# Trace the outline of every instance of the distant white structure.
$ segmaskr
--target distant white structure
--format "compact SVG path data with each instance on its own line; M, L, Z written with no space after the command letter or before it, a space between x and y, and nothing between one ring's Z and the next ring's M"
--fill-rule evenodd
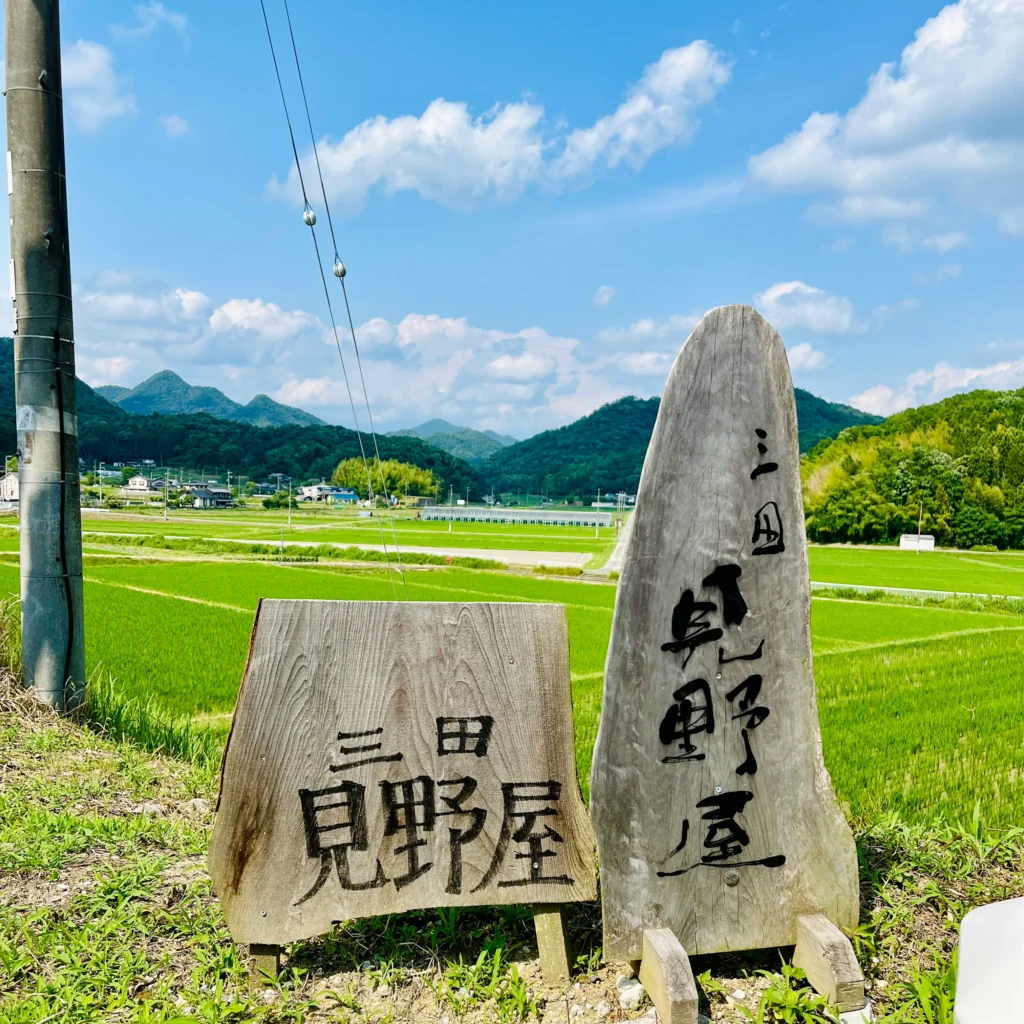
M903 534L900 538L900 548L903 550L910 550L921 551L934 550L935 546L935 539L933 535L915 534Z
M610 512L590 511L557 511L528 508L486 508L461 505L456 506L440 505L424 508L421 512L421 519L433 521L468 521L516 524L572 525L579 526L603 526L610 527L612 518Z
M149 479L142 474L133 476L128 480L127 484L120 489L120 493L125 497L144 497L154 493L151 488Z
M19 481L18 472L16 471L6 473L0 480L0 501L17 503L19 500Z

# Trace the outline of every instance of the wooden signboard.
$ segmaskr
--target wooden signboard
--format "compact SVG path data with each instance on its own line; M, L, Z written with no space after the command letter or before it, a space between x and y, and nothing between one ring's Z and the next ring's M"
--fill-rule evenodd
M616 605L592 780L592 807L601 863L605 956L613 961L641 959L645 930L670 929L690 954L795 944L800 916L821 914L840 927L853 928L858 920L858 879L854 844L822 760L809 631L810 602L794 398L786 354L778 334L751 307L730 305L707 313L682 349L670 373L643 472Z
M421 908L521 903L553 904L595 898L594 839L576 779L565 613L561 605L393 603L263 600L257 614L245 674L224 759L218 812L210 850L210 873L235 941L273 946L328 932L336 921Z

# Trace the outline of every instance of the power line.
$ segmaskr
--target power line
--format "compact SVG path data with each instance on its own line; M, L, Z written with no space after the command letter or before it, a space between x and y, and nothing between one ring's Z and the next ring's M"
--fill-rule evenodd
M359 425L353 397L325 275L315 228L316 216L309 203L289 110L278 63L264 0L260 0L260 4L275 72L304 203L303 220L310 229L318 267L336 346L341 364L345 385L359 446L361 458L367 478L369 496L373 495L373 483ZM391 569L389 552L382 525L378 517L379 531L394 595L397 601L397 591ZM399 572L408 598L404 575L399 558Z
M381 484L388 507L388 516L401 577L405 588L405 580L400 551L391 505L391 496L388 491L381 458L363 369L345 282L346 270L340 257L322 171L297 49L288 0L283 1L297 74L322 196L334 252L333 270L341 287L362 390Z

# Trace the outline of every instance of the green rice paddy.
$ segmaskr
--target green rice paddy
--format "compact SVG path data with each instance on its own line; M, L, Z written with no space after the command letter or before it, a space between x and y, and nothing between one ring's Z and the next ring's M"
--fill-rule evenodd
M615 532L611 527L600 528L597 537L593 527L532 525L501 525L454 522L451 531L447 522L422 521L402 515L361 518L346 512L331 514L293 513L291 527L280 513L225 511L219 512L175 513L167 522L159 515L92 514L83 517L83 532L87 535L110 534L212 538L271 542L302 542L347 545L392 543L396 535L401 545L452 548L601 553L614 544ZM16 532L17 520L7 517L0 520L0 535Z
M977 802L988 824L1011 824L1024 816L1024 710L1018 697L1024 652L1024 608L998 604L967 611L957 607L842 599L822 593L812 601L812 634L825 758L840 797L855 815L871 817L893 809L912 821L942 813L953 819L969 819ZM87 662L90 669L110 673L127 695L152 700L173 714L193 716L218 733L225 733L243 669L254 612L260 597L378 600L544 601L565 604L569 626L578 765L585 791L600 711L602 678L615 598L615 585L450 568L407 572L405 583L378 568L350 569L325 565L87 556L85 573ZM1024 596L1024 558L1018 555L941 552L921 554L885 549L811 548L811 575L816 581ZM515 543L549 549L548 528L491 528L487 539L510 546L513 533L524 536ZM17 565L8 557L0 566L0 593L17 592ZM160 519L131 521L131 531L170 532ZM317 539L355 526L314 530L296 515L296 524ZM216 522L221 535L243 536L237 523ZM16 537L0 530L0 550L13 552ZM209 521L188 524L200 535L212 535ZM485 547L463 523L467 546ZM101 521L105 530L126 530L125 522ZM586 530L557 534L582 540Z
M995 595L1024 596L1024 553L1002 552L995 553L948 551L941 550L920 553L892 548L868 548L837 546L811 546L809 550L811 580L818 582Z

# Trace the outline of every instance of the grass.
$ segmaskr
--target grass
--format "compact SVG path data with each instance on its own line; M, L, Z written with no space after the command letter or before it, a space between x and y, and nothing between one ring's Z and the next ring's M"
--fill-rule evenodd
M259 563L86 559L87 655L93 671L88 730L0 697L0 1023L27 1024L60 1021L415 1021L426 1019L521 1021L543 1014L590 1024L602 998L615 1008L615 967L601 967L598 905L574 907L569 919L582 987L561 995L544 991L537 970L528 909L442 910L347 922L325 937L293 945L284 976L269 998L249 987L244 957L232 947L203 866L223 728L205 729L176 716L229 711L240 679L254 609L261 596L391 600L393 579L379 569ZM1015 603L974 599L916 601L839 590L819 593L812 604L812 626L825 758L857 835L862 877L862 914L854 945L872 987L876 1019L887 1024L948 1022L954 988L956 927L970 907L1024 893L1020 735L1024 724L1014 696L1024 644L1024 609ZM615 591L613 586L446 567L408 573L405 585L412 600L539 600L565 603L569 620L578 766L585 784L600 708L601 677ZM834 1019L777 952L704 958L693 966L701 976L703 1011L715 1022L811 1022ZM18 661L15 607L0 604L0 665ZM17 565L0 562L0 594L17 588Z
M1024 553L1005 552L994 554L937 550L919 553L891 548L857 548L842 546L810 546L809 553L811 579L818 582L999 595L1024 596Z
M1024 770L1018 750L1023 721L1015 700L1015 670L1024 650L1024 608L968 598L944 601L848 600L839 592L819 592L812 603L812 634L825 758L840 797L855 815L874 815L896 807L909 820L926 820L938 810L966 819L978 801L985 821L995 826L1024 820ZM215 561L86 560L86 659L90 672L113 676L122 695L171 717L193 716L218 742L224 739L245 661L253 614L260 598L393 600L396 592L413 600L520 600L564 603L567 609L578 773L586 796L600 711L603 671L615 594L614 586L454 568L407 572L406 583L373 569ZM0 593L17 590L17 566L0 563Z
M617 965L601 966L598 904L576 906L568 916L578 982L565 993L546 989L539 975L528 907L426 911L346 922L320 938L292 944L280 982L267 990L250 985L244 950L233 948L204 867L216 778L191 761L148 753L32 707L23 698L3 704L0 721L0 1020L7 1024L126 1021L135 1024L214 1022L415 1022L444 1018L475 1024L551 1019L596 1024L601 1001L615 1008ZM947 1022L955 984L955 942L960 919L973 906L1024 894L1024 832L987 829L977 820L908 825L890 815L874 822L855 821L861 874L861 921L854 938L855 951L866 974L878 1024ZM834 1016L776 950L700 958L693 964L701 985L702 1011L716 1024L834 1021Z
M283 516L265 517L259 512L226 511L177 513L164 522L162 516L129 514L89 514L83 518L83 529L88 533L246 540L274 543L284 541L305 541L346 545L392 543L392 527L402 546L599 553L611 550L615 540L614 529L605 527L596 538L593 527L454 523L450 532L446 522L423 521L405 517L361 519L349 513L336 513L334 517L293 515L291 528ZM14 528L17 520L7 517L0 519L0 527Z

